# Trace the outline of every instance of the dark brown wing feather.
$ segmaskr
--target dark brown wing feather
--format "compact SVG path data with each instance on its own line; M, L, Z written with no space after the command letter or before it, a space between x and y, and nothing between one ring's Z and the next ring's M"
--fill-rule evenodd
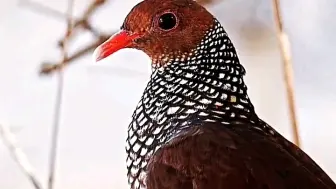
M148 189L335 189L336 186L330 178L304 153L300 150L300 157L293 153L299 150L296 146L289 142L285 141L287 145L284 146L260 132L253 130L249 127L245 125L236 125L229 127L212 124L204 126L196 126L176 137L168 144L155 153L148 165L148 171L146 183Z

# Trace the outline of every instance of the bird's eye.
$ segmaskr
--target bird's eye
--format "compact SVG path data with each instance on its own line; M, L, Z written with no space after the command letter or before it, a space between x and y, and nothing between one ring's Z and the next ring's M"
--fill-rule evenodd
M159 17L158 24L159 27L164 30L169 30L175 27L177 23L177 19L175 15L172 13L166 13L164 14Z

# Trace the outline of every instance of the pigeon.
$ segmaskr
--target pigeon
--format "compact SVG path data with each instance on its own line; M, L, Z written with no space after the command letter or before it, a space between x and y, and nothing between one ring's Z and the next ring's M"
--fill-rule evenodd
M94 53L95 61L100 61L122 49L133 48L144 52L150 57L152 70L148 83L138 104L132 116L132 120L128 128L126 143L127 158L126 162L129 187L133 189L336 189L335 183L305 152L284 137L258 116L247 92L247 87L243 78L246 71L240 62L234 46L227 33L219 21L203 7L193 0L144 0L133 7L125 19L119 31L106 41L97 47Z

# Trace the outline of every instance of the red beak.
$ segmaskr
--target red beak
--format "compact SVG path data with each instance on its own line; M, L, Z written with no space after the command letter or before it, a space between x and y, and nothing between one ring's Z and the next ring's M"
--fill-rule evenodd
M96 62L101 60L120 50L124 48L130 47L133 43L134 40L140 37L140 35L138 34L130 34L128 31L122 30L112 36L106 41L102 44L97 47L94 52L94 57Z

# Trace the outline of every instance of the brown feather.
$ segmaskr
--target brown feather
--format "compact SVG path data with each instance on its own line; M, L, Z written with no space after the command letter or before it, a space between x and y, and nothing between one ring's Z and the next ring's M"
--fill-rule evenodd
M252 127L247 125L233 125L229 127L209 123L203 126L195 126L186 131L156 152L149 162L146 183L148 189L238 189L332 189L336 188L333 182L307 155L294 145L284 147L262 133L252 129ZM302 159L293 154L293 151L300 151L301 155L306 158ZM281 140L286 140L288 144L292 144L284 138Z

